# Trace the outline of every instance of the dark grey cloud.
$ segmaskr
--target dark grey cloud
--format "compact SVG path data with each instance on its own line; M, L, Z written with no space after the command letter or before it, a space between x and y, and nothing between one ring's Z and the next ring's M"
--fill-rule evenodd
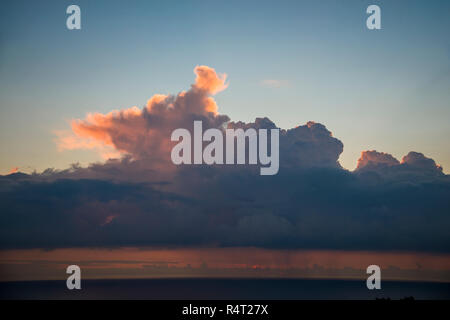
M0 178L0 243L2 248L98 246L145 246L149 245L188 246L252 246L275 248L398 250L414 250L444 252L450 252L450 181L447 175L433 176L423 180L409 170L400 174L398 180L392 173L388 179L376 171L350 172L336 166L306 167L283 166L276 176L260 176L257 168L245 166L182 166L165 181L136 182L133 175L126 181L125 177L117 179L118 175L141 167L134 161L118 161L90 167L30 176L14 174ZM95 173L96 180L78 177ZM398 166L399 172L406 169Z

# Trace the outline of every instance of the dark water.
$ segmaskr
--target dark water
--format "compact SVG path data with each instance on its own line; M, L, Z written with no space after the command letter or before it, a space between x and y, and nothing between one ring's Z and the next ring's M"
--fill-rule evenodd
M65 281L46 281L6 282L0 283L0 299L195 299L287 299L367 299L384 298L399 299L412 296L416 299L450 299L450 283L413 282L383 281L381 290L367 290L365 280L317 280L283 279L138 279L128 280L82 280L82 290L67 290Z

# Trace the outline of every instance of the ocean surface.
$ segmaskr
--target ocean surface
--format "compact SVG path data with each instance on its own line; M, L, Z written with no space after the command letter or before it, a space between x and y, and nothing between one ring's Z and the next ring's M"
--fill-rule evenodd
M381 290L367 290L365 280L324 280L282 279L145 279L103 280L81 280L81 290L68 290L65 281L35 281L13 282L0 282L0 299L178 299L204 299L223 300L240 299L261 300L334 299L371 299L381 298L400 299L411 296L415 299L450 299L450 283L383 281Z

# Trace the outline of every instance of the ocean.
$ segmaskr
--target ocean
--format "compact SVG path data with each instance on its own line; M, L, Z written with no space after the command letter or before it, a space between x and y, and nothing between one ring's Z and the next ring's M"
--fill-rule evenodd
M361 300L372 300L378 298L402 299L408 297L412 297L417 300L426 299L450 299L450 283L391 281L382 281L381 290L368 290L364 280L268 279L206 279L178 278L176 279L129 279L107 280L82 280L80 290L68 290L65 281L34 281L12 282L0 282L0 299L99 299L166 300L274 300L297 300L301 299L338 300L356 299Z

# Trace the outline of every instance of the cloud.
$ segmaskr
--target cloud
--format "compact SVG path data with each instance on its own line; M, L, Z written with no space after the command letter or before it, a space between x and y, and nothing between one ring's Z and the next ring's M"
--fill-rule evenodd
M227 88L226 80L227 76L226 74L221 75L217 75L214 69L206 66L198 66L194 69L194 73L197 75L193 89L196 90L204 91L208 94L215 94Z
M54 174L43 176L2 177L0 181L0 243L2 248L44 247L127 246L250 246L270 248L283 248L359 250L401 250L449 252L450 235L448 231L450 224L449 209L450 181L446 178L425 183L387 183L367 184L364 178L339 168L285 168L277 176L264 177L244 167L200 167L182 167L169 182L130 182L107 179L81 179L72 177L78 170L65 174L66 178L54 178Z
M390 154L376 151L363 151L359 160L355 172L367 176L376 173L376 178L393 179L399 181L408 180L421 181L432 180L438 177L445 177L441 166L437 165L433 159L425 157L422 153L414 152L410 152L402 158L402 161L400 162Z
M113 111L107 114L91 113L84 119L71 121L72 133L59 133L58 148L63 149L72 149L83 148L88 149L97 148L102 153L108 148L113 148L118 152L129 155L136 159L146 159L150 161L162 161L167 162L173 144L170 140L171 132L177 128L192 128L193 120L202 120L204 128L219 127L229 120L227 116L219 115L216 101L210 96L227 88L226 75L218 75L215 70L206 66L197 66L194 70L196 77L195 82L188 91L183 91L176 95L169 96L158 94L149 99L146 106L142 109L135 107L127 109Z
M121 153L122 157L84 167L75 165L65 170L48 170L30 175L18 173L0 177L0 247L5 248L105 246L252 246L268 248L279 248L377 250L401 250L450 252L450 179L434 161L419 153L411 152L400 162L387 153L364 150L354 173L343 169L338 160L344 146L324 125L311 121L291 129L280 129L280 170L276 176L260 176L258 166L243 165L235 166L174 166L170 159L171 142L169 138L174 128L192 128L193 120L203 120L203 127L226 128L277 128L276 124L267 118L257 118L253 123L233 122L225 115L220 114L212 95L226 88L226 76L220 76L210 67L195 68L196 80L189 90L175 95L154 95L143 109L134 107L105 114L89 114L85 119L72 121L73 140L59 140L62 145L87 148L108 148Z
M19 171L19 167L14 167L10 169L9 174L17 173Z
M363 151L360 158L358 159L357 166L356 170L361 170L370 168L374 169L382 167L388 167L398 165L400 164L399 161L389 154L373 150L371 151Z
M432 174L437 174L439 175L443 173L443 170L441 166L436 164L434 160L430 158L425 157L422 153L414 152L410 152L402 158L402 164L407 167L414 169L428 172Z
M58 151L62 152L67 150L86 149L93 149L97 150L104 160L110 159L114 159L122 157L123 153L117 150L110 144L106 144L96 139L92 138L86 138L82 139L75 135L69 132L63 131L54 131L54 133L57 137L56 142L58 147Z
M280 153L284 155L280 159L281 167L341 167L338 161L339 156L343 150L343 145L341 141L333 137L331 132L322 124L309 121L304 125L300 125L294 128L286 130L282 129L280 133ZM229 122L227 127L235 129L240 128L245 130L249 128L260 129L272 129L277 127L271 120L266 117L264 118L256 118L254 123L234 122Z

